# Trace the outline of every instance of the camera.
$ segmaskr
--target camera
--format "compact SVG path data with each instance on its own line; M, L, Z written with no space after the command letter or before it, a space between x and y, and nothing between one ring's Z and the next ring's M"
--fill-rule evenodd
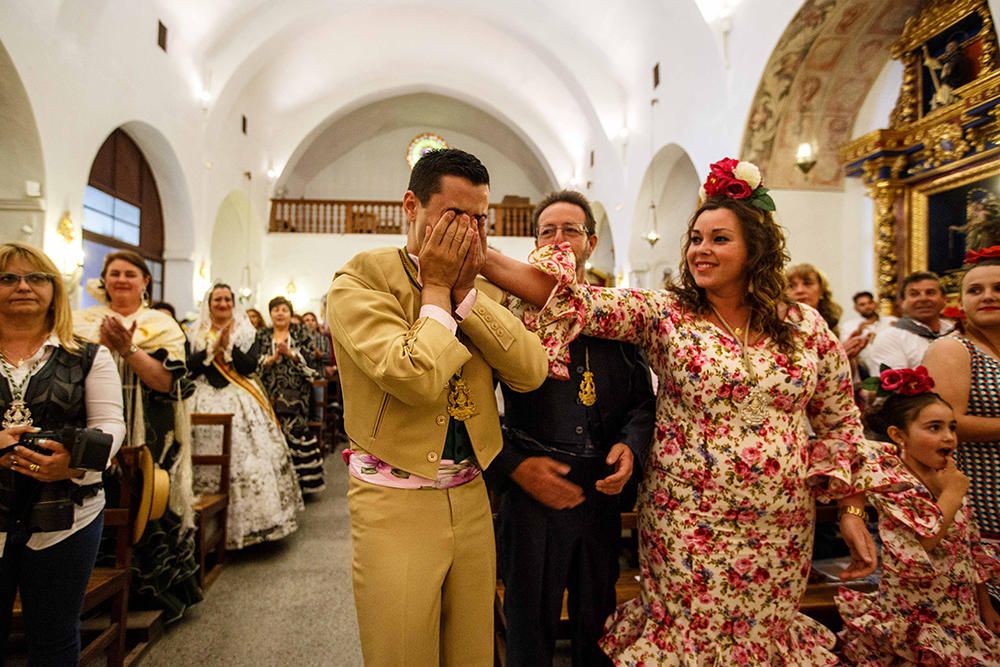
M112 436L95 429L66 427L60 430L42 431L21 434L18 444L43 455L50 455L52 451L37 443L41 440L53 440L62 444L70 453L69 467L94 471L103 471L107 465L113 441Z
M24 521L29 532L47 532L65 530L73 526L74 515L74 505L81 503L85 495L78 495L87 487L81 487L68 480L63 480L41 484L16 475L0 484L0 530L7 530L17 521ZM112 436L95 429L66 427L61 429L21 434L17 446L21 446L43 455L51 455L52 451L39 444L39 440L52 440L61 443L70 453L69 467L84 470L103 471L107 465L113 441ZM14 446L0 449L0 456L8 453Z

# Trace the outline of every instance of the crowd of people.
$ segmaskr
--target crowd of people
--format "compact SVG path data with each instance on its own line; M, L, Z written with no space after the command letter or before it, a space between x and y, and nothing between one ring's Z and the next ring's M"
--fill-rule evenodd
M7 242L0 246L0 406L4 416L0 440L0 524L5 545L0 565L0 630L8 637L15 592L20 592L31 664L75 665L79 651L79 618L84 589L95 564L116 559L113 543L101 544L104 496L117 494L119 470L111 461L121 446L147 449L155 465L170 473L169 499L163 516L149 521L132 549L130 609L161 609L167 622L180 619L188 607L202 600L195 549L194 503L198 494L218 489L218 468L193 469L191 455L221 453L221 430L191 424L191 413L232 414L231 463L226 548L233 550L283 538L298 529L297 515L304 510L303 495L323 490L323 452L309 425L314 379L324 377L304 361L319 359L327 376L336 377L326 330L290 324L291 304L280 296L271 303L272 328L255 328L228 285L216 284L205 294L199 317L184 331L167 303L150 304L151 273L143 257L131 251L116 251L105 256L99 281L88 287L98 304L73 313L59 272L44 253L28 245ZM78 464L86 449L102 460L95 470ZM96 431L109 435L106 450L90 449ZM44 433L28 447L21 438L40 430Z
M213 481L190 469L190 453L218 450L218 434L190 428L191 411L233 414L233 458L228 549L281 538L295 531L304 496L324 487L323 452L308 424L314 378L336 374L342 384L355 603L365 664L493 665L496 574L503 580L507 665L550 665L566 594L574 665L990 665L1000 661L1000 554L1000 243L970 252L961 283L962 327L942 315L947 299L936 274L919 272L900 279L898 319L881 313L873 294L859 291L852 300L857 317L846 319L819 267L790 263L775 205L756 166L728 158L713 164L685 232L678 281L663 290L594 287L586 283L586 261L598 243L593 212L582 194L565 190L547 195L534 211L535 249L525 263L488 248L489 178L485 165L468 152L432 150L414 165L402 203L408 222L406 246L361 252L336 273L326 302L327 333L313 312L297 318L287 298L269 302L270 327L258 311L243 311L229 286L213 285L186 337L171 316L147 306L148 269L140 256L118 251L105 258L99 305L72 316L58 274L43 254L19 243L0 246L0 407L4 412L0 477L6 545L0 569L6 629L14 590L20 585L28 630L59 626L61 643L33 642L31 652L72 651L73 609L52 606L53 593L27 580L54 558L80 561L44 584L72 600L98 553L101 473L69 467L66 447L46 438L47 457L16 443L23 432L73 425L110 433L109 456L122 444L147 446L174 480L168 512L149 527L135 550L135 595L177 617L202 594L195 586L190 498ZM838 634L799 611L814 556L817 502L837 505L838 523L829 536L848 554L844 581L880 572L878 588L868 593L842 588L835 601L844 625ZM616 606L622 511L637 512L639 596ZM40 528L27 495L50 487L75 503L56 531ZM867 523L869 505L877 511L877 543ZM62 383L60 398L42 387Z

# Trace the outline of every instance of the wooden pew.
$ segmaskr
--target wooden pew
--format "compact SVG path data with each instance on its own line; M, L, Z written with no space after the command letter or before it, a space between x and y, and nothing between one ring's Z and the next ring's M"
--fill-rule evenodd
M225 559L225 549L227 533L227 519L229 499L232 434L232 414L213 414L193 413L191 417L192 426L221 426L223 430L223 445L221 454L207 455L192 455L193 466L203 465L218 466L220 470L219 489L213 493L206 493L199 496L194 504L196 515L196 546L199 565L199 584L204 591L213 583L220 573Z

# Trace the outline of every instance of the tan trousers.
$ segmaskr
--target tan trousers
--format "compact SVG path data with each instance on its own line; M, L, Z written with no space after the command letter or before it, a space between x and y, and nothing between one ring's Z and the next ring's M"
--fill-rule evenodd
M353 541L353 586L364 661L368 667L438 667L493 667L493 601L496 584L495 546L491 514L483 477L450 490L403 490L378 486L350 477L348 495Z

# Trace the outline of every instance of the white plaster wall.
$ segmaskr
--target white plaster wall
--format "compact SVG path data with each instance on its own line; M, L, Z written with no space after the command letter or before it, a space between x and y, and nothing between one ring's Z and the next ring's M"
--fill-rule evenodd
M183 309L191 301L191 257L194 251L192 203L199 190L190 178L198 159L202 114L194 100L180 62L156 47L157 13L153 4L96 0L85 2L8 2L0 4L0 39L18 69L31 103L42 144L45 168L44 189L46 202L44 247L58 263L80 247L67 247L52 231L65 210L78 224L82 217L83 192L94 156L107 135L119 126L134 123L134 136L151 164L159 186L166 220L167 296Z
M491 183L490 201L499 203L504 195L526 196L534 203L543 195L524 173L522 169L499 150L473 137L441 128L409 127L379 135L361 144L325 168L305 186L304 195L308 198L397 200L405 190L410 174L410 168L405 158L408 145L413 138L423 132L439 133L452 147L463 149L477 156L489 170Z

